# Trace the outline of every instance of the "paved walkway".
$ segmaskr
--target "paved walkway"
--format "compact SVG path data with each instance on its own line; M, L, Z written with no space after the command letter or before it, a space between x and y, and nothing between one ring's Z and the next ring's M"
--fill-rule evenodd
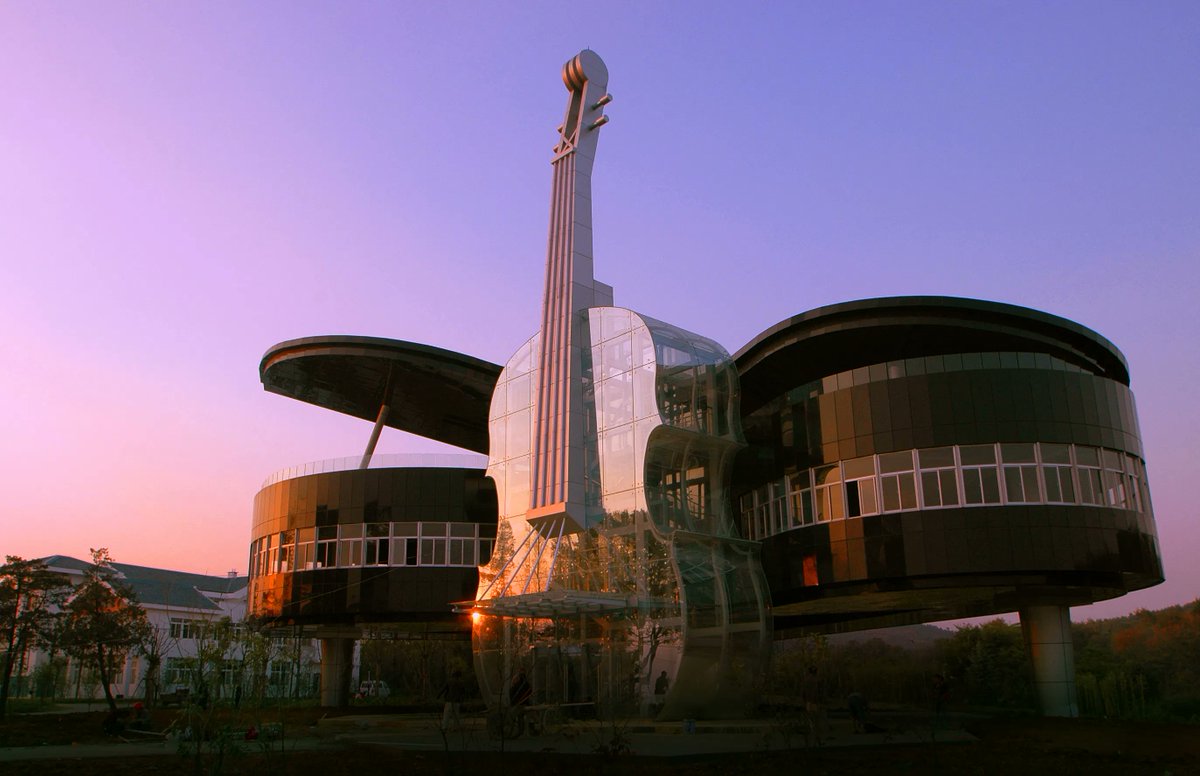
M672 757L717 753L800 749L816 743L807 741L802 726L795 720L696 721L693 733L687 733L682 723L657 723L645 720L631 720L608 723L590 720L570 722L557 732L538 735L527 734L503 741L505 751L540 751L564 753L594 754L606 747L625 746L635 755ZM331 735L334 740L418 750L500 751L502 742L488 734L483 718L469 718L462 729L443 735L436 720L428 716L394 717L349 716L323 720L319 728L322 735ZM849 720L831 719L828 737L820 745L825 748L970 742L977 740L962 728L959 720L944 721L935 731L927 721L900 717L879 720L880 732L854 734Z
M282 746L291 751L363 745L400 748L409 750L494 751L538 751L571 754L595 754L606 746L623 745L629 753L644 756L680 757L717 753L774 751L807 747L802 727L794 720L695 721L693 733L685 732L684 724L634 720L606 723L593 720L570 722L554 733L522 736L501 741L488 735L483 718L467 718L462 729L443 735L438 726L440 719L429 715L361 715L323 719L313 735L287 739L284 743L259 741L240 744L246 751ZM821 743L824 748L897 745L962 743L977 740L962 728L959 720L950 719L933 728L929 720L897 717L876 720L883 732L854 734L848 720L834 718L830 722L830 735ZM63 760L91 758L177 755L180 747L177 741L135 742L0 748L0 763L22 760Z
M180 750L178 741L132 742L115 741L110 743L58 745L27 747L0 747L0 763L19 761L42 760L64 760L102 758L124 758L150 756L179 756ZM284 744L255 742L240 743L244 751L264 751L269 746L278 753L284 745L287 751L311 750L321 748L340 748L345 743L323 738L297 738L288 740Z

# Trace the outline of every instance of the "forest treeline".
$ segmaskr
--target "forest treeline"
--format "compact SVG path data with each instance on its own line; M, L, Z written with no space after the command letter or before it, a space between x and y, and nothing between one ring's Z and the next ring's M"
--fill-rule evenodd
M768 703L794 705L803 694L808 666L817 667L829 702L836 705L853 692L863 693L874 707L933 708L935 676L940 674L949 688L948 709L1036 713L1038 703L1020 626L999 619L980 625L964 626L919 646L898 646L876 638L851 642L817 636L776 642L763 696ZM1118 719L1144 719L1200 722L1200 605L1200 600L1156 611L1143 610L1125 617L1076 623L1072 625L1079 706L1082 715ZM391 702L433 700L452 670L460 669L470 677L473 669L469 642L395 641L365 640L362 653L362 678L387 680L393 693Z
M853 692L864 693L874 705L933 706L934 676L940 674L949 685L951 707L1034 711L1037 700L1020 626L997 619L982 625L962 627L926 647L908 648L888 644L880 639L833 643L822 637L801 638L776 645L768 691L777 697L799 694L807 666L816 666L825 679L827 696L841 699ZM1200 721L1200 599L1191 603L1154 611L1142 610L1125 617L1076 623L1072 626L1079 705L1082 715L1112 718Z

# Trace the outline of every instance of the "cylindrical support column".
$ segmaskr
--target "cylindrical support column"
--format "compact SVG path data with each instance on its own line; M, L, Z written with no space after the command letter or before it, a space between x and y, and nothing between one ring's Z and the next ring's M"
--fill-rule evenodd
M389 413L389 406L385 404L381 406L363 457L360 463L359 469L367 469L370 463L382 429L385 423Z
M320 642L321 646L321 661L320 672L321 676L320 703L321 707L343 707L349 704L351 675L355 640L347 638L322 638Z
M1072 637L1070 630L1070 611L1068 606L1044 605L1024 608L1019 612L1025 644L1033 669L1035 682L1043 715L1059 717L1078 717Z

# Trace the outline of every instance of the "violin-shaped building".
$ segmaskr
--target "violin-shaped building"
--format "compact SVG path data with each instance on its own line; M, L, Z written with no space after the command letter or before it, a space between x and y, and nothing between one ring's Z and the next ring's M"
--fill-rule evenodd
M1046 714L1076 713L1068 609L1163 581L1127 364L1112 343L1072 321L1005 304L936 296L865 300L805 312L767 330L733 356L711 340L613 304L613 289L593 278L590 181L600 127L607 123L607 70L598 56L586 50L563 66L568 104L552 159L553 183L541 327L502 367L432 347L367 337L326 337L286 342L269 350L259 370L266 389L376 422L363 459L296 472L269 482L255 500L249 611L266 623L299 625L326 639L328 704L344 701L349 642L367 628L388 626L472 634L480 687L491 705L504 706L516 676L529 683L535 701L670 718L728 716L751 711L761 688L772 638L1019 611ZM370 468L374 443L386 424L488 456Z

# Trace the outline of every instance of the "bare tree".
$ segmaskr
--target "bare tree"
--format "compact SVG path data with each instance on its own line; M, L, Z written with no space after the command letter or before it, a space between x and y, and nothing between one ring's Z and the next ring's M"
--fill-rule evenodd
M171 637L169 628L155 626L148 623L143 635L141 643L136 646L137 653L146 659L146 667L143 675L145 704L149 708L154 708L157 702L160 687L162 666L165 655L174 650L178 643L178 639Z

